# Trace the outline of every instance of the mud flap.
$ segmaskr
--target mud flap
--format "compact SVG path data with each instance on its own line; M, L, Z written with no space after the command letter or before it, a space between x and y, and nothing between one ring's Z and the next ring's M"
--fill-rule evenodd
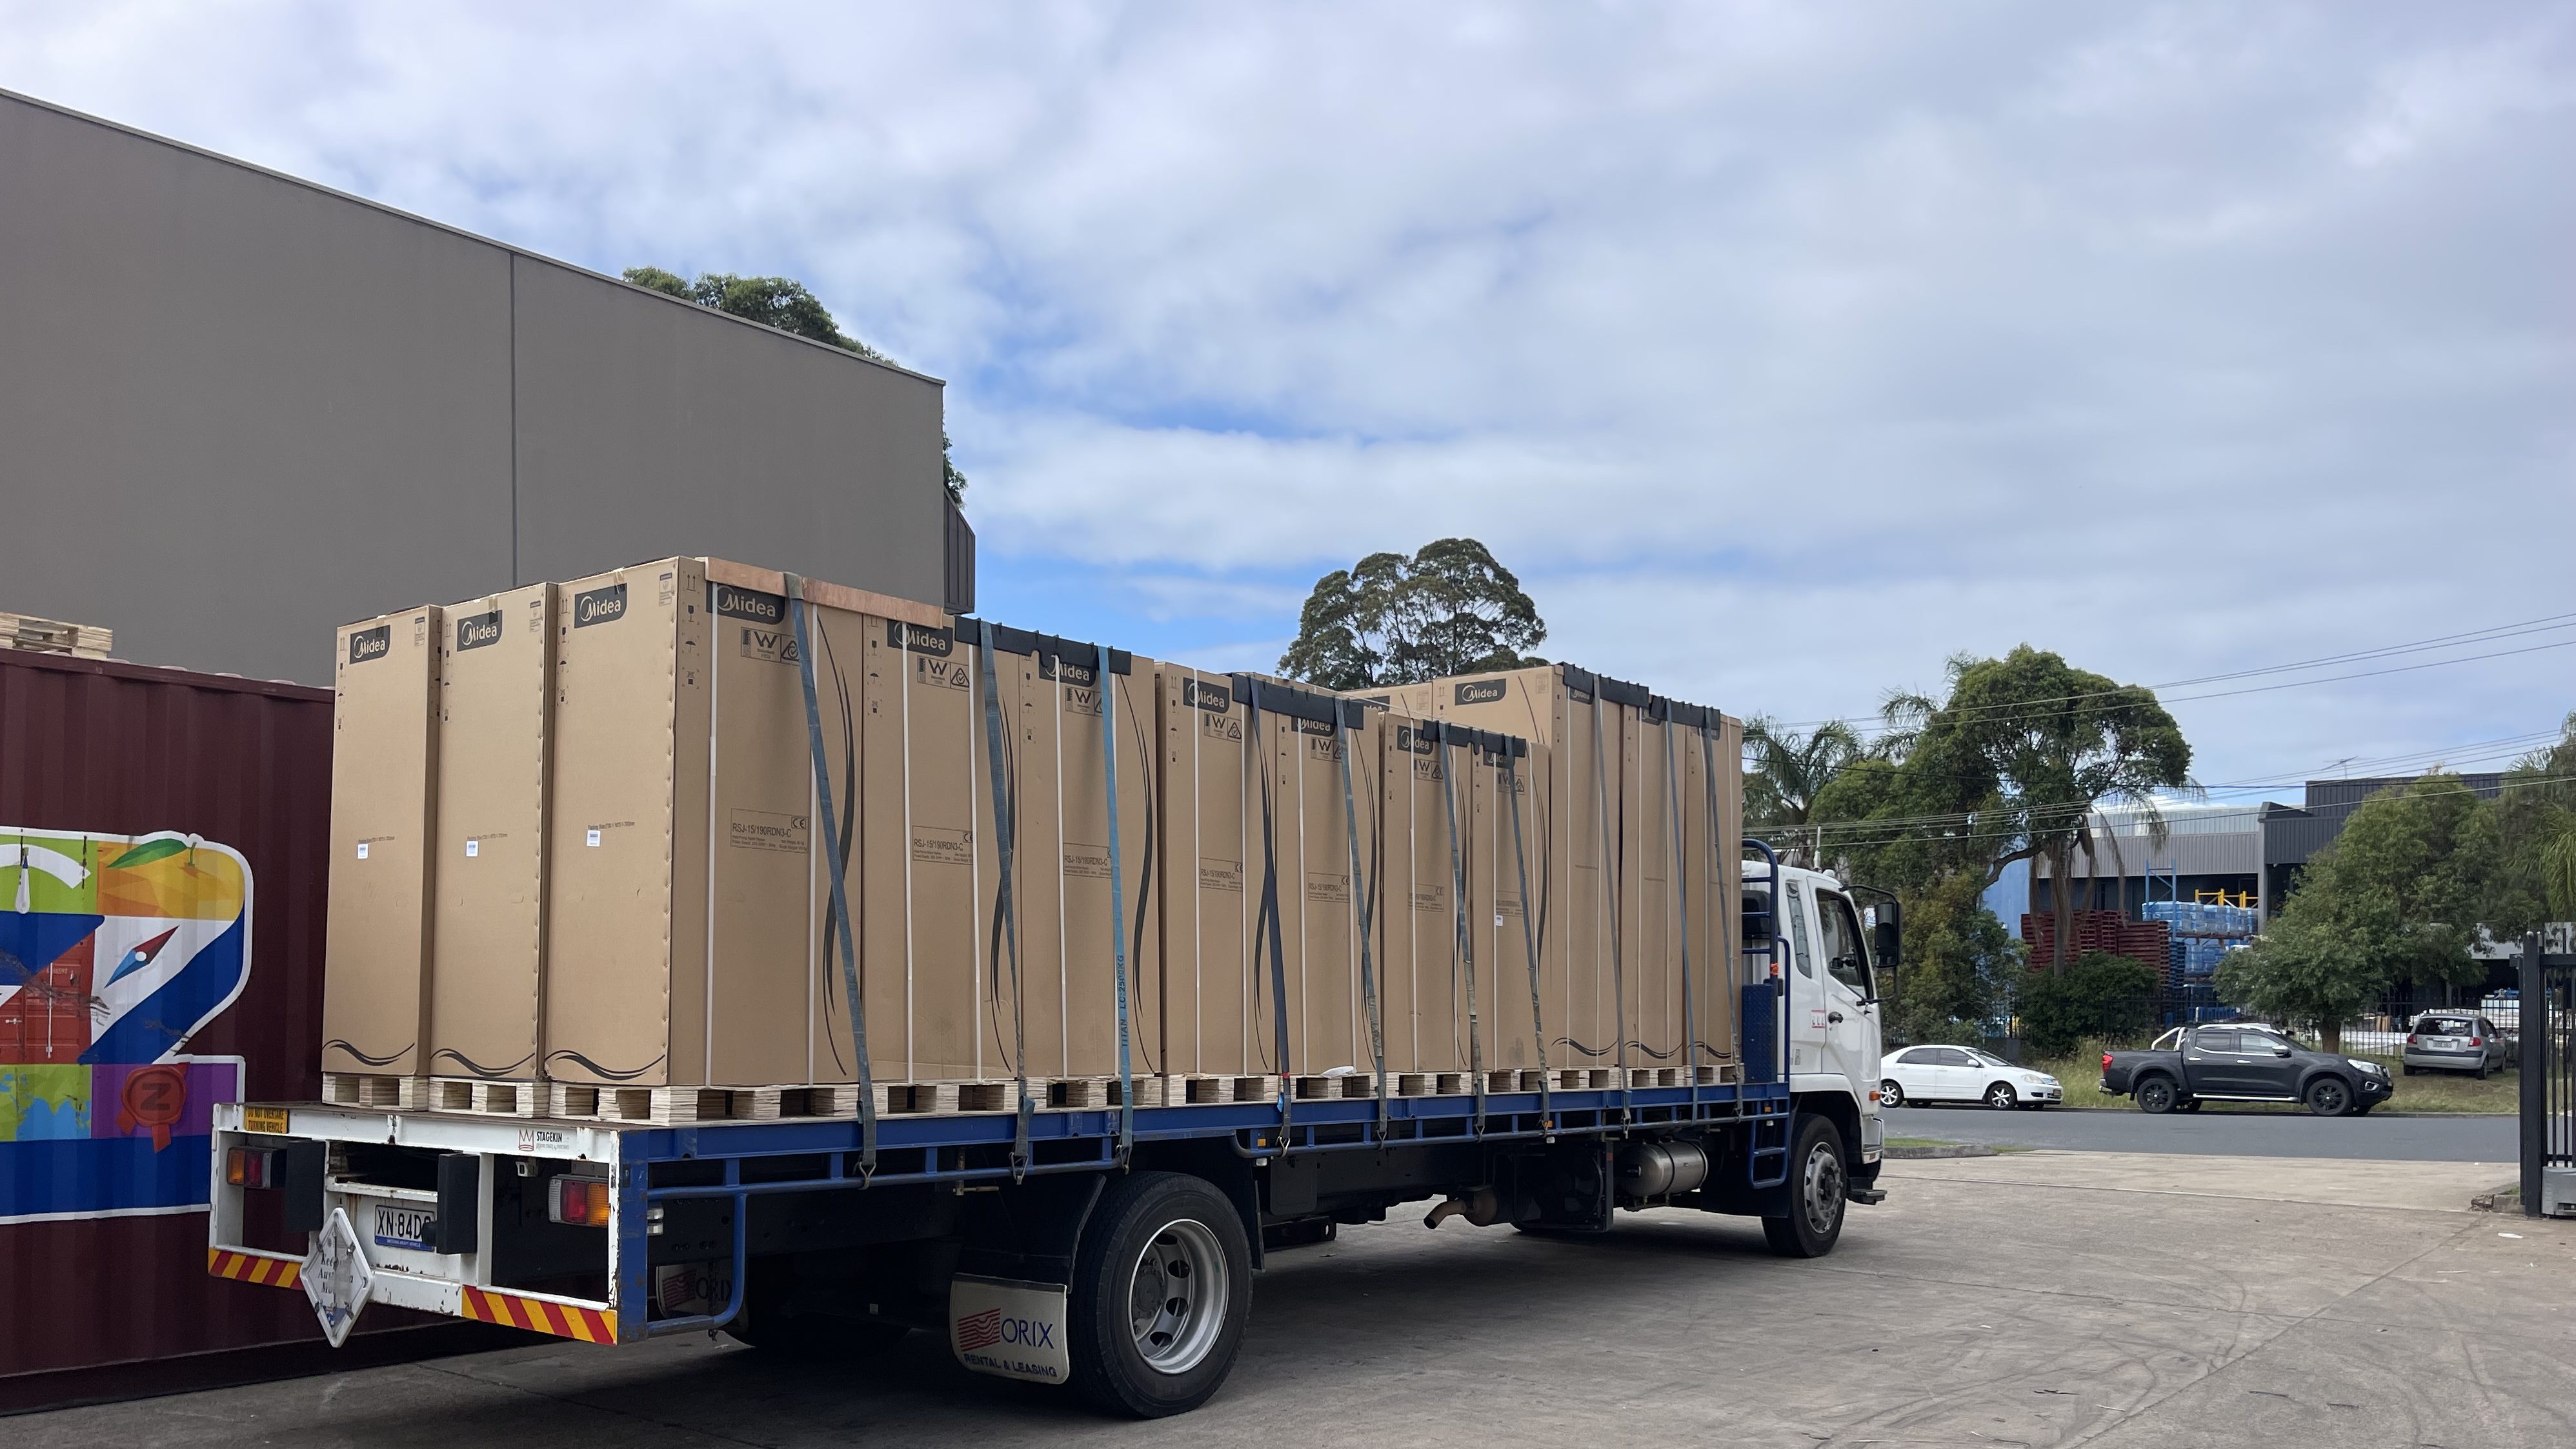
M1067 1290L1064 1285L965 1275L952 1277L949 1325L952 1351L960 1364L974 1371L1027 1381L1062 1384L1070 1380L1070 1357L1067 1345Z

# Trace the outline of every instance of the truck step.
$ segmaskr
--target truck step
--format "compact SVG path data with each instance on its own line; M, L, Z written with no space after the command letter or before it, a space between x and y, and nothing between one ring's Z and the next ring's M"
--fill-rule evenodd
M429 1096L429 1079L386 1075L326 1073L322 1077L322 1100L330 1105L405 1111L426 1110Z
M423 1109L443 1113L531 1119L545 1113L547 1092L542 1083L518 1081L486 1081L478 1078L428 1078Z

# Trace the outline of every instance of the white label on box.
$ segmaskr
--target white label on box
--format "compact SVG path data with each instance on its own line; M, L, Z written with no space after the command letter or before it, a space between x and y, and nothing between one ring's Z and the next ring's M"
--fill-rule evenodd
M468 839L465 843L465 855L469 858L476 858L479 854L479 839Z
M1066 1288L1058 1285L960 1275L952 1279L950 1316L952 1350L960 1363L969 1369L999 1376L1048 1383L1068 1382L1070 1362L1066 1342Z
M356 850L356 857L361 860L369 858L369 842L362 841L357 843Z
M589 828L586 833L587 837L586 844L590 847L597 847L601 845L602 831L597 828Z

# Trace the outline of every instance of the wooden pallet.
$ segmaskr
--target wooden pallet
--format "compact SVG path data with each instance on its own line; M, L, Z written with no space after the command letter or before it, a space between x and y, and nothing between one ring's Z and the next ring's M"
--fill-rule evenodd
M439 1077L427 1079L423 1105L426 1110L444 1113L519 1118L532 1118L546 1113L548 1095L545 1084L533 1082L491 1081L472 1078Z
M324 1072L322 1079L322 1101L328 1105L404 1111L425 1110L429 1094L427 1078Z
M1301 1101L1363 1099L1376 1097L1376 1073L1356 1072L1300 1075L1293 1078L1295 1099Z
M0 610L0 647L94 659L108 659L112 646L112 630L103 627L59 621Z
M1280 1079L1274 1075L1246 1076L1182 1074L1161 1078L1164 1105L1186 1105L1276 1102Z

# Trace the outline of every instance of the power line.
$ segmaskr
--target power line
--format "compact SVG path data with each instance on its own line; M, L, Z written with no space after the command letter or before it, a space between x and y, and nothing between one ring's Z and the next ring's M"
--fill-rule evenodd
M2144 686L2149 692L2218 683L2474 643L2481 643L2576 627L2576 612L2503 624L2446 636ZM2576 639L2549 644L2435 661L2385 671L2367 671L2243 690L2183 696L2169 702L2182 702L2352 679L2576 645ZM2077 702L2125 693L2136 685L2117 689L1983 706L1965 706L1939 712L1957 718L1964 715L2021 709L2035 705ZM1784 722L1778 728L1809 728L1838 723L1862 731L1886 732L1899 727L1858 717L1834 718Z
M1816 822L1773 821L1747 825L1747 831L1881 833L1898 826L1934 827L1972 823L1980 818L2010 813L2037 822L2057 816L2103 810L2102 800L2046 802L2034 805L2008 805L1989 810ZM2515 736L2443 750L2429 750L2356 762L2380 767L2419 758L2441 763L2473 762L2526 753L2532 745L2563 738L2557 731L2527 736ZM2235 793L2284 789L2300 781L2241 783L2202 787L2207 792ZM2260 813L2259 803L2241 811L2198 811L2186 817L2199 822ZM2538 776L2510 782L2514 788L2568 777ZM1973 835L1939 835L1940 839L1987 838ZM1916 838L1919 833L1899 833L1888 840Z
M2028 828L1993 831L1973 831L1937 834L1915 831L1903 831L1857 839L1832 833L1838 828L1830 822L1820 827L1812 824L1778 827L1784 836L1801 831L1812 839L1819 828L1826 832L1821 847L1850 849L1877 848L1921 839L1945 844L1985 840L2021 840L2029 834ZM2576 780L2576 775L2535 776L2507 783L2506 790L2512 790ZM2241 810L2216 812L2194 817L2201 820L2260 817L2260 805ZM1862 820L1847 822L1848 830L1874 832L1897 821ZM1747 826L1748 836L1766 827ZM1992 814L2005 814L2011 811L1999 810Z

